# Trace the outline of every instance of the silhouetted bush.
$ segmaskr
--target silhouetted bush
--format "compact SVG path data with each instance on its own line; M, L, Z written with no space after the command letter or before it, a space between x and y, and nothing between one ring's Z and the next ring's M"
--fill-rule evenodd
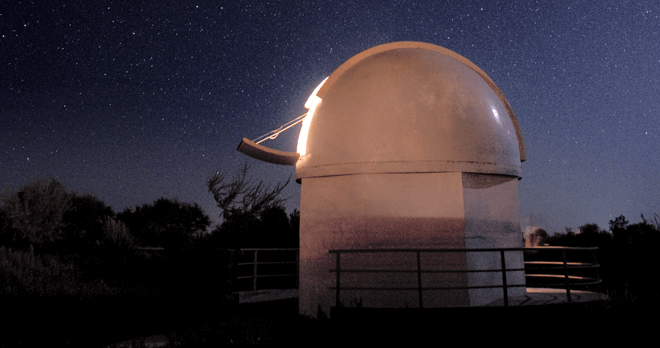
M115 213L112 208L107 205L96 197L88 194L83 195L71 194L71 207L64 213L63 220L64 224L63 231L63 239L56 245L60 252L75 252L86 249L93 249L98 247L101 243L105 236L106 223L115 217Z
M614 252L616 256L616 272L619 285L618 291L625 293L634 298L658 300L658 290L655 284L657 271L660 266L660 259L658 259L658 251L660 240L660 226L656 223L655 225L646 220L642 214L642 222L637 224L629 225L627 220L622 216L610 222L614 243Z
M249 168L246 163L231 181L227 182L225 174L217 172L207 180L207 186L221 211L220 216L223 220L222 224L216 227L206 239L217 247L238 249L243 248L266 247L296 247L298 243L298 235L296 227L299 223L299 214L294 213L291 219L287 216L284 206L285 199L280 196L283 189L287 186L289 182L279 183L274 188L266 188L261 180L256 184L250 184L247 175ZM291 227L293 219L295 219L295 226Z
M121 220L129 227L131 234L135 236L140 246L163 247L170 249L188 249L192 248L194 240L205 232L210 224L210 219L196 203L190 204L164 198L160 198L151 204L144 204L133 209L127 209L116 215Z
M11 237L6 236L3 240L13 247L24 247L28 246L31 248L51 245L63 239L65 223L62 218L71 205L71 196L60 182L52 178L45 178L34 176L30 182L14 192L4 192L2 208L4 223L3 234L12 233Z
M81 298L91 298L101 295L110 295L116 292L98 279L91 281L84 281L80 279L76 265L62 260L56 256L50 255L35 255L27 251L13 249L5 247L0 247L0 298L5 299L26 297L30 298L64 296L71 296Z
M655 274L660 266L660 261L658 257L658 243L660 243L660 224L654 224L645 219L643 215L641 223L630 225L627 219L622 215L610 221L610 232L604 231L595 224L587 224L580 227L580 233L575 233L567 230L566 233L557 233L548 238L548 244L554 246L585 247L598 247L598 261L600 265L600 275L603 289L608 291L615 299L623 301L632 301L637 299L658 301L658 291L655 285Z

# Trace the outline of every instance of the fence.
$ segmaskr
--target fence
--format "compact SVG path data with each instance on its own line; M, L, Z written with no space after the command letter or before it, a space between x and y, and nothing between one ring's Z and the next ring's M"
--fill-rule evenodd
M335 286L329 289L336 291L336 305L340 304L341 290L381 290L418 291L419 308L423 308L423 291L428 290L445 290L495 288L502 288L505 306L508 306L508 289L513 287L542 288L557 288L566 290L567 301L571 302L571 290L589 289L593 285L600 287L599 266L597 259L597 247L535 247L531 248L469 249L357 249L329 250L330 254L335 254L335 269L330 270L335 276ZM249 275L240 276L235 279L252 279L250 291L259 290L259 279L288 277L295 279L295 287L298 287L298 272L299 250L294 248L251 248L240 250L252 260L238 263L239 267L249 267ZM482 270L423 270L421 266L421 253L454 253L456 252L466 253L473 252L482 252L499 253L501 268ZM412 270L388 269L371 270L367 269L341 269L341 254L358 253L395 253L415 253L417 262L416 269ZM422 287L423 273L474 273L476 272L492 272L501 273L502 285L462 287ZM417 273L417 286L391 288L357 287L341 287L341 273ZM506 268L506 251L523 251L525 260L525 268ZM522 272L525 271L526 285L512 285L507 283L507 272ZM295 271L282 272L281 266L295 265Z
M423 291L428 290L448 290L469 289L502 288L505 307L509 305L508 289L514 287L525 287L525 284L519 284L511 285L507 283L507 272L526 272L526 278L544 278L555 279L561 276L564 281L559 284L566 290L568 301L571 301L570 290L577 284L581 285L600 284L598 274L595 279L569 274L569 270L595 268L597 274L598 262L567 262L567 251L588 251L592 252L594 259L597 248L547 247L540 247L536 248L508 248L486 249L357 249L329 250L330 254L335 254L335 268L329 271L335 274L335 286L329 289L335 291L335 303L337 307L341 306L341 290L388 290L407 291L416 290L418 294L419 308L423 308ZM496 269L476 270L422 270L421 263L421 253L455 253L471 253L480 252L499 253L501 267ZM416 270L384 269L341 269L341 255L352 253L415 253L417 262ZM422 287L422 275L429 273L482 273L485 272L496 272L501 274L503 285L455 287ZM341 287L341 273L417 273L417 285L412 287ZM506 268L505 252L510 251L537 252L546 250L561 251L563 257L562 261L543 261L537 260L525 262L526 268ZM563 274L527 274L526 269L533 266L538 270L558 269L563 270ZM556 286L556 283L544 283L543 287Z
M598 247L536 247L523 249L526 255L525 259L527 288L558 288L566 290L567 297L567 301L571 303L571 290L582 289L590 290L593 285L597 286L599 293L601 281L599 271L599 266L597 256ZM570 261L568 256L580 256Z
M237 263L237 267L246 266L250 266L250 275L236 277L237 281L241 279L252 279L252 285L250 290L254 291L258 290L258 280L266 278L282 278L286 277L291 278L295 277L295 287L298 288L298 269L299 253L297 248L248 248L240 250L245 254L254 253L251 262L243 262ZM288 265L294 265L295 271L291 272L289 267L285 267ZM292 258L290 254L295 254L295 259L290 261ZM287 273L280 273L284 270Z

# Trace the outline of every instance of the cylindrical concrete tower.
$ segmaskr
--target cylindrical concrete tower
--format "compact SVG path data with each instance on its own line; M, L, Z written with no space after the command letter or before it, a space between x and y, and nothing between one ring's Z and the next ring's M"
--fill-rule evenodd
M332 249L406 248L487 248L522 247L519 217L518 181L525 155L522 137L514 114L500 90L484 72L462 56L438 46L416 42L398 42L374 47L353 57L333 72L308 101L309 111L299 137L296 177L301 184L300 271L300 314L316 316L320 308L327 314L335 299L334 287L334 256L328 253ZM497 254L453 253L449 254L425 254L421 260L422 268L471 270L500 268L500 260ZM502 298L502 289L425 291L424 307L485 305ZM341 295L345 305L360 303L366 307L415 307L417 302L415 291L391 291L345 290ZM501 275L494 273L452 273L425 276L423 287L501 285ZM383 254L347 257L341 267L393 268L410 269L415 263L414 254ZM416 275L408 273L377 275L353 274L342 278L342 287L392 287L416 284ZM507 268L523 268L522 252L507 252ZM508 276L508 284L524 284L524 272L512 272ZM525 294L525 287L509 289L509 297Z

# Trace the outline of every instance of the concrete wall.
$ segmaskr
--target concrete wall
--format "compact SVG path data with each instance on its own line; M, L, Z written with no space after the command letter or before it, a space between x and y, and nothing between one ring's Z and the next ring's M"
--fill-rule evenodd
M335 257L327 252L333 249L403 248L457 248L521 246L518 217L518 189L516 177L454 173L363 174L314 178L304 178L301 183L300 278L299 298L301 315L316 316L320 308L326 315L335 303L335 292L328 288L335 285L335 274L329 271L335 268ZM418 307L417 291L360 291L346 290L341 293L342 303L346 306L362 305L366 307ZM341 268L395 269L416 270L416 254L361 254L357 255L343 255ZM424 291L424 307L480 305L501 296L501 290L468 292L463 290L441 291ZM461 253L441 254L425 253L421 257L422 269L464 269L476 267L493 267L494 258L485 256L467 256ZM418 284L416 273L354 274L344 273L341 286L414 287ZM464 286L498 281L491 275L480 277L462 274L424 274L422 286ZM514 265L518 260L515 255L508 265ZM513 236L519 241L516 246Z
M466 218L465 223L465 232L466 248L523 248L519 215L519 202L518 179L514 177L482 174L463 173L463 198ZM491 252L485 253L469 253L467 257L468 269L501 269L501 261L500 254ZM469 289L471 306L479 306L489 304L494 300L503 298L503 289ZM502 285L502 273L496 273L470 273L468 280L469 286ZM506 268L524 268L523 251L509 251L505 253ZM525 284L524 272L507 272L507 284ZM521 296L525 294L525 287L509 288L509 296Z

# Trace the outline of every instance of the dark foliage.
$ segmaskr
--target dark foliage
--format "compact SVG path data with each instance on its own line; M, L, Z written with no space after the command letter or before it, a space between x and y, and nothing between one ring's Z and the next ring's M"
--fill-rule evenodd
M291 234L295 240L295 244L291 243L297 248L299 247L299 242L300 220L300 212L298 209L294 209L294 211L289 214L289 225L291 229Z
M49 246L60 241L64 234L64 225L63 216L70 207L71 196L60 182L50 177L46 178L34 176L29 183L12 193L6 193L2 200L3 204L1 208L3 222L2 238L9 246L18 247L38 247Z
M104 225L107 220L115 217L114 210L96 197L88 194L82 195L73 194L71 198L71 207L64 213L63 220L64 224L62 240L57 245L59 250L65 252L75 252L90 249L98 248L105 237L104 230Z
M5 194L0 216L0 306L3 310L3 333L0 344L36 346L46 343L84 345L103 341L109 343L198 322L214 320L235 302L230 296L237 251L217 249L222 243L206 243L213 235L204 233L211 221L196 204L189 204L163 198L116 214L112 209L94 196L69 193L54 179L38 179L13 193ZM254 220L241 219L239 205L227 206L234 213L229 213L238 228L247 228L244 235L264 246L297 246L298 212L287 216L278 197L260 200L262 187L249 190L244 211L253 213ZM165 249L145 249L137 247L137 243L147 246L161 246ZM214 236L242 235L233 232ZM232 227L230 217L225 228Z
M272 207L255 216L250 214L240 214L236 212L227 216L221 225L218 225L209 235L205 237L207 242L215 247L236 249L245 248L298 248L299 214L296 210L288 216L283 207Z
M657 257L660 240L660 225L656 214L653 224L642 216L642 223L630 225L627 219L622 215L609 222L610 232L604 231L595 224L587 224L580 227L580 233L569 232L568 228L566 233L557 233L548 238L548 244L554 246L587 247L598 247L598 261L600 265L600 275L603 281L603 287L610 292L612 296L628 300L639 298L656 301L658 297L654 275L660 265L660 261Z
M207 180L208 191L212 193L217 204L221 211L220 216L225 218L229 215L242 213L257 216L270 208L277 207L283 207L285 199L279 196L284 188L288 185L289 181L277 184L274 188L270 189L266 188L261 180L257 185L250 184L247 175L249 168L245 163L236 177L230 182L226 182L225 173L217 172Z
M223 219L223 223L215 228L207 239L209 243L217 247L230 248L261 247L298 247L298 236L299 214L296 210L289 218L284 208L284 199L280 197L282 190L287 186L288 182L278 184L272 189L266 188L262 182L255 184L250 184L247 175L249 167L245 164L234 179L228 182L225 175L218 172L207 181L207 187L214 197L221 211L220 215Z
M547 244L555 246L564 246L587 247L603 247L606 249L612 247L612 234L608 233L600 228L597 224L586 224L580 227L579 226L580 233L575 233L571 231L567 231L566 233L557 233L547 238Z
M660 261L658 257L660 238L660 225L648 222L642 214L642 222L628 226L626 218L621 216L610 223L617 259L618 280L624 288L622 290L634 297L651 298L658 300L657 287L655 280Z
M17 235L21 232L12 227L11 221L8 215L4 210L5 209L0 209L0 245L11 246L15 245L15 239Z
M56 257L0 248L0 308L4 309L0 322L4 332L0 337L0 346L50 346L54 345L99 346L100 341L106 344L163 331L215 320L231 305L228 297L231 257L231 252L218 250L208 251L153 251L125 250L123 254L105 248L99 249L94 258L88 258L83 255L73 261L63 261Z
M136 237L139 244L143 246L160 247L171 249L184 249L191 248L195 239L201 236L210 225L210 219L197 204L184 203L164 198L160 198L151 204L144 204L133 209L127 209L117 215L117 218L126 223L132 234Z

